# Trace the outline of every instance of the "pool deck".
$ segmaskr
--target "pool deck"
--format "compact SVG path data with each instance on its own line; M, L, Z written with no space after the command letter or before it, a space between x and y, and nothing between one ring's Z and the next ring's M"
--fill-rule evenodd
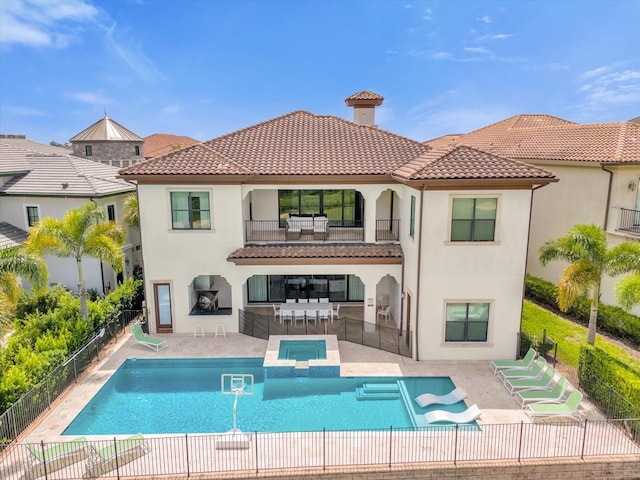
M225 337L211 335L195 338L191 335L179 334L163 335L169 347L158 352L132 342L129 332L110 343L101 355L100 360L96 362L79 378L77 383L51 405L51 411L22 436L32 441L55 441L69 437L60 437L61 433L104 384L117 368L128 358L266 357L269 342L241 334L227 333ZM416 361L409 358L348 342L339 341L340 372L342 376L449 376L457 387L464 389L469 394L465 400L468 405L477 404L482 411L482 416L477 420L478 424L527 423L532 421L492 372L487 361ZM604 420L603 416L585 400L582 411L589 420Z

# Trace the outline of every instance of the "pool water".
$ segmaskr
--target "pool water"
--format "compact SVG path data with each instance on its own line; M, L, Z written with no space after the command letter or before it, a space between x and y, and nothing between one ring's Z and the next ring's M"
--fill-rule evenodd
M219 359L127 359L64 431L65 435L159 434L226 432L233 427L232 410L235 396L221 393L221 373L254 374L254 395L238 397L237 426L242 431L274 432L364 429L410 428L415 426L413 419L430 410L445 408L450 411L463 411L466 407L463 401L451 406L435 406L422 409L412 400L415 396L427 392L438 394L446 393L456 387L448 377L399 377L271 378L264 380L263 358ZM410 401L404 401L399 388L396 396L393 386L400 383ZM362 391L365 384L371 389L369 394ZM367 399L357 399L364 394Z
M307 361L312 359L317 360L326 360L326 340L281 340L279 345L278 360L286 360Z

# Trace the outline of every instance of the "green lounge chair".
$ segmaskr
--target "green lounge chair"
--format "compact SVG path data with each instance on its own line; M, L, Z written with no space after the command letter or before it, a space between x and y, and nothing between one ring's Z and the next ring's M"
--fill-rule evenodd
M561 377L551 390L525 390L516 392L515 398L523 407L528 403L544 402L547 403L560 403L566 392L569 386L568 379Z
M510 394L514 395L517 391L530 390L550 390L553 386L553 381L556 372L553 367L547 367L541 377L537 378L513 378L506 381L505 384Z
M541 418L547 418L568 417L577 420L581 420L582 416L578 411L581 402L583 398L582 394L577 390L573 390L564 402L565 403L533 403L525 406L525 411L532 419Z
M543 375L546 364L546 360L542 357L538 357L530 369L513 369L501 370L498 374L498 376L505 385L508 380L518 378L539 378Z
M522 359L518 360L495 360L491 362L491 367L495 375L501 370L504 369L512 369L521 368L525 369L530 368L534 361L536 356L536 352L534 348L530 348L526 354Z
M157 351L161 350L167 346L166 340L160 338L152 337L144 333L140 324L134 323L131 327L132 335L133 333L134 343L144 345L148 347Z
M89 451L84 478L91 478L101 476L115 468L119 468L128 463L146 454L150 449L143 435L137 434L127 438L109 442L106 446L98 450L93 445L89 447Z
M45 474L45 469L48 474L66 467L72 464L85 459L87 455L86 448L88 444L86 437L79 437L69 441L53 444L43 449L41 445L29 443L25 440L25 446L30 454L26 462L25 471L25 478L29 480L34 479Z

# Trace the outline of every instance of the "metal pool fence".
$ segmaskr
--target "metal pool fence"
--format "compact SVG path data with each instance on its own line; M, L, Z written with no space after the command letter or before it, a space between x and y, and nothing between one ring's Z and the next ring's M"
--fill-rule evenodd
M135 438L124 440L113 438L74 444L76 455L64 459L52 457L46 461L48 449L56 446L62 451L59 443L37 443L31 447L39 454L37 458L24 444L15 444L0 456L0 478L7 480L27 479L40 477L46 480L71 479L94 476L113 477L176 475L187 477L191 475L229 472L264 473L272 470L307 469L327 470L336 467L391 466L435 462L459 463L472 461L577 458L640 455L640 447L625 433L623 420L618 421L550 422L503 424L440 426L417 429L404 429L270 433L186 435Z
M12 442L35 420L43 413L49 410L52 402L70 385L77 380L79 376L95 358L99 358L100 352L104 345L120 334L142 311L124 310L106 322L101 330L94 335L87 343L53 370L33 388L24 395L0 416L0 451Z

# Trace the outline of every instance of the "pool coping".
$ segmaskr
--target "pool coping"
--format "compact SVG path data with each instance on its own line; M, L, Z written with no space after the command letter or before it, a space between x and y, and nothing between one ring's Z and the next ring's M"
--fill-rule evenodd
M340 376L340 362L339 345L338 340L336 335L271 335L268 340L267 347L265 352L263 365L267 376L275 377L280 376L312 376L325 377ZM292 340L325 341L326 349L326 359L311 359L305 362L292 359L278 359L281 341L290 341Z

